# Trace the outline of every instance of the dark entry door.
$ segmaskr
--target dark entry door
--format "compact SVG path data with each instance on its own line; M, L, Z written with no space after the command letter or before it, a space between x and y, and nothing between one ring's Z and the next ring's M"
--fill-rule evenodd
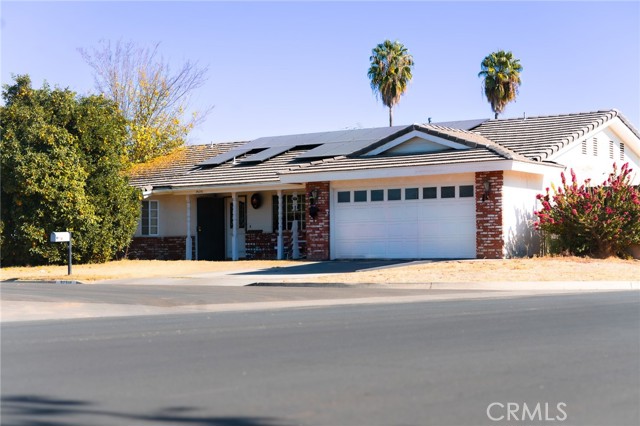
M198 243L198 260L225 260L225 221L224 198L197 198L197 221Z

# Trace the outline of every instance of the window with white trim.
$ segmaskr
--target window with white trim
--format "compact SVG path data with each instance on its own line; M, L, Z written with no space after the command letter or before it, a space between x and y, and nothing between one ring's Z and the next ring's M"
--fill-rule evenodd
M292 230L292 225L294 220L298 220L298 229L302 230L306 228L306 208L307 208L305 195L297 195L294 201L294 194L283 194L282 198L283 206L283 230ZM272 219L273 232L277 232L278 228L278 196L274 195L272 198Z
M159 214L159 202L151 200L146 201L142 201L141 222L141 234L145 236L155 236L159 235L159 228L158 224Z
M593 156L598 156L598 142L597 138L593 138Z
M623 160L624 162L625 156L625 147L624 143L621 142L620 145L620 160Z
M442 186L440 189L441 198L455 198L455 186Z
M365 190L357 190L355 191L354 192L354 201L357 202L367 202L368 198L367 197L367 191Z
M474 197L474 185L463 185L459 186L459 194L460 198Z

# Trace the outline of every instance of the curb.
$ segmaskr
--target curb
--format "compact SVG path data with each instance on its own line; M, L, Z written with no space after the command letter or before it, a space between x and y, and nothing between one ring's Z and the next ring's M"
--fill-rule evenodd
M517 282L436 282L414 283L387 283L383 284L371 283L345 284L337 282L331 283L277 282L258 282L247 285L250 286L291 287L325 287L338 288L361 287L370 287L394 289L409 289L416 288L434 290L474 290L497 291L617 291L640 290L640 281L573 281Z
M435 282L413 283L358 283L352 284L340 282L324 283L302 282L266 281L259 281L239 286L254 287L302 287L335 288L371 287L391 289L408 289L451 290L519 291L617 291L640 290L640 281L529 281L487 282ZM1 280L0 284L6 283L56 285L85 285L83 281L71 280ZM99 281L93 284L101 284Z
M481 283L477 282L473 283L430 283L430 289L453 290L483 290L534 291L538 290L543 291L563 290L576 291L605 290L603 291L630 290L640 290L640 281L584 281L580 282L562 281L551 281L547 282L529 282Z

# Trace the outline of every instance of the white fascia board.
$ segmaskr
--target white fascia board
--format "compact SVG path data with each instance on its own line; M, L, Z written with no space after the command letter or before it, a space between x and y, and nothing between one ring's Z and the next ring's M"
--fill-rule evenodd
M304 185L300 184L266 183L264 184L238 185L230 186L206 186L206 185L182 187L164 188L153 189L152 192L156 195L168 194L175 195L192 195L238 192L249 192L270 191L300 189L304 189Z
M456 143L440 137L430 135L424 132L416 130L414 130L393 140L363 155L364 156L371 156L380 154L389 150L415 137L422 139L426 141L436 143L451 148L462 150L469 149L468 146L460 143Z
M386 178L420 176L453 174L475 172L504 171L508 170L540 175L560 169L564 169L564 166L551 164L540 164L510 160L497 160L473 163L464 163L411 167L393 167L362 170L340 171L332 171L312 173L286 174L280 176L283 183L303 183L313 181L333 181Z
M640 157L640 140L630 128L617 116L613 121L610 126L612 131L622 140L626 147L632 149Z

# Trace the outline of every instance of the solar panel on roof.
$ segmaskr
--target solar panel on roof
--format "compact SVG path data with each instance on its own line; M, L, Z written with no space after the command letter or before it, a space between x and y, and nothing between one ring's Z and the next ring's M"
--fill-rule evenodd
M387 127L367 129L353 129L336 131L312 133L258 138L244 145L254 148L269 148L289 146L289 147L311 145L338 144L347 142L366 141L372 143L406 128L406 126L396 126L392 127Z
M269 159L285 152L295 147L296 146L277 146L275 147L271 147L242 159L243 160L239 160L244 163L247 162L260 162L265 161Z
M233 149L224 153L218 155L203 162L198 164L198 166L213 166L222 164L234 158L244 154L252 150L252 147L247 147L248 144L241 147Z
M296 158L305 159L325 157L331 157L343 155L348 155L361 150L383 139L396 133L401 130L406 128L406 126L397 126L393 127L372 129L364 129L357 134L357 138L351 138L351 140L334 141L325 143L304 153Z

